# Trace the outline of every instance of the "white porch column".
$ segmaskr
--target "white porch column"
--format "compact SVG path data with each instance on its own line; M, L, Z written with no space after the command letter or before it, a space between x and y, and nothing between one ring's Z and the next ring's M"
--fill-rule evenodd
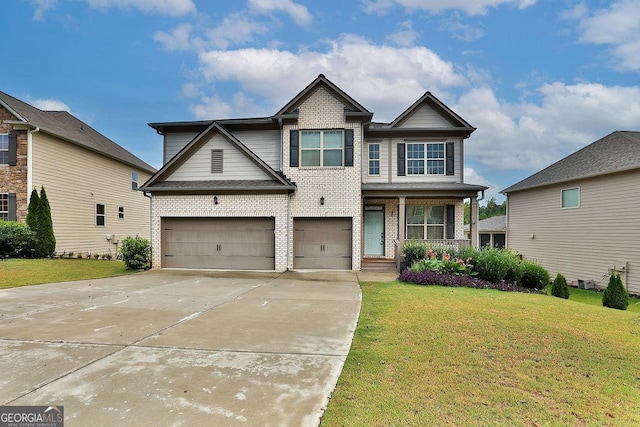
M398 214L398 245L395 256L396 258L396 267L399 272L400 266L402 258L402 249L404 244L405 236L405 197L399 197Z
M470 232L471 246L477 248L479 247L479 239L477 221L478 223L478 215L479 213L477 197L471 197L470 202Z

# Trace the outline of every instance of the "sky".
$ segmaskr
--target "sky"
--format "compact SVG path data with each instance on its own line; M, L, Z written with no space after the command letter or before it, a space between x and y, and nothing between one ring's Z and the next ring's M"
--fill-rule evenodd
M505 199L498 192L616 130L640 130L640 0L351 0L4 0L0 22L4 31L4 62L0 70L0 90L44 110L66 110L158 169L162 162L162 138L146 123L155 122L271 116L321 73L374 114L374 122L390 122L428 90L477 129L465 142L465 182L490 186L485 198Z

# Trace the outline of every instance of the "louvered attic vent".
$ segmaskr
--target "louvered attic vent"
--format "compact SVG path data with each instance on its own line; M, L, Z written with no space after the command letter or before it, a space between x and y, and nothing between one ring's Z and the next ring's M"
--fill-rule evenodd
M211 152L211 174L219 174L223 173L223 149L212 149Z

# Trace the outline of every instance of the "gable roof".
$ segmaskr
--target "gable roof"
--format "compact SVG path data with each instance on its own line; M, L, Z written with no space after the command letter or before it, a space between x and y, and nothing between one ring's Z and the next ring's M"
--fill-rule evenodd
M207 192L212 191L245 191L249 190L278 191L293 191L296 187L285 177L272 168L239 140L225 129L218 121L213 121L206 129L197 135L144 184L139 188L143 191L195 191ZM176 170L194 153L217 133L222 135L244 155L273 179L260 181L253 180L249 181L229 180L203 181L178 182L165 180Z
M479 232L496 231L506 231L506 215L500 215L491 217L478 221L477 226ZM464 231L470 231L470 227L469 224L464 224Z
M77 118L65 111L43 111L5 93L0 91L0 104L12 113L18 120L4 122L15 124L23 124L38 128L43 132L50 134L76 145L150 173L156 172L154 168Z
M507 193L580 179L640 168L640 132L620 131L615 131L525 179L501 191L501 193Z
M470 129L475 130L475 128L443 103L432 94L427 91L424 95L415 102L388 125L391 127L395 127L399 125L414 113L423 103L427 103L436 110L448 121L455 127L469 128Z
M297 107L320 86L323 86L346 105L345 110L346 117L360 117L370 121L374 114L368 110L356 101L345 92L329 80L322 74L321 74L299 93L274 115L274 117L285 117L291 114L295 114Z

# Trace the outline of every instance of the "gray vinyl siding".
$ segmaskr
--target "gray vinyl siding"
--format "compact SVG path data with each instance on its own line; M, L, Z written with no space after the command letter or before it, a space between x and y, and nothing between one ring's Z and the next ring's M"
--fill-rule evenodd
M640 294L640 221L637 216L640 209L640 191L637 186L640 181L640 170L608 175L508 194L508 246L521 253L527 258L540 261L554 276L559 272L565 275L568 281L574 282L579 279L596 280L598 287L606 287L610 268L627 263L627 271L621 275L630 292ZM580 208L561 209L561 189L580 187Z
M179 132L175 133L168 133L164 135L164 141L163 164L168 162L172 158L195 137L199 133L195 132Z
M433 109L427 105L423 104L397 127L404 128L442 128L453 127L451 123Z
M264 171L253 162L224 136L217 134L211 140L206 143L195 153L190 158L186 159L179 169L169 176L167 180L176 181L213 180L252 180L252 179L263 180L272 179ZM211 149L223 149L223 174L211 174Z
M279 129L274 130L250 131L235 131L231 133L249 149L275 170L281 170L281 134Z

